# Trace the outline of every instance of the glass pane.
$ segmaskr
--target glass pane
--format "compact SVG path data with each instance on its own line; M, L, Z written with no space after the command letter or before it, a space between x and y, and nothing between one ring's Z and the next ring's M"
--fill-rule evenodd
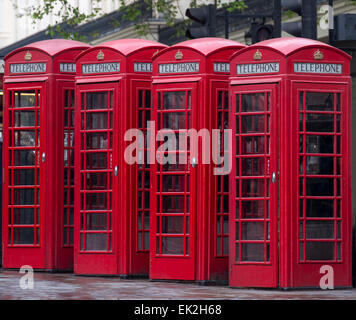
M334 194L334 179L332 178L306 178L306 195L309 196L333 196Z
M107 168L107 160L108 162L107 153L105 152L100 152L96 153L87 153L86 156L86 169L103 169Z
M162 212L165 213L184 213L184 196L162 196Z
M265 195L265 180L263 179L255 179L247 180L243 179L245 180L241 180L241 197L264 197Z
M334 216L334 200L316 199L307 199L306 202L306 217L322 217L329 218Z
M241 218L244 219L251 219L264 218L265 216L265 201L263 200L256 200L254 201L241 201Z
M108 144L108 135L106 132L102 132L98 133L99 132L89 133L90 132L86 133L86 148L89 149L106 149L110 147Z
M241 154L264 154L265 152L265 138L264 136L260 137L243 137L242 135L241 140Z
M334 222L332 221L306 221L306 239L333 239L334 237Z
M108 92L96 92L94 93L87 93L87 109L107 109L109 108L108 99Z
M241 239L244 240L264 240L265 236L265 231L264 222L241 222Z
M95 172L91 172L89 173L85 173L86 181L86 189L89 190L95 190L100 189L104 190L107 189L111 189L110 180L108 180L108 175L107 173ZM84 189L84 185L83 182L85 181L82 181L82 189Z
M162 219L162 233L175 234L183 234L184 232L184 218L183 216L179 217L173 216L174 217L169 217L163 216Z
M108 127L108 113L106 112L97 112L93 113L87 113L86 116L86 129L90 130L95 129L107 129Z
M265 111L265 93L256 93L254 94L243 94L241 100L241 112L252 112Z
M163 109L185 109L186 107L186 92L184 91L178 91L174 92L164 92L163 95Z
M265 169L265 158L242 158L241 161L241 176L264 176L265 172L264 167Z
M85 234L85 249L88 251L106 251L107 249L107 234L105 233L88 233L90 234Z
M34 244L34 229L32 228L13 228L13 243L16 244Z
M161 240L162 250L162 254L184 255L184 237L162 237Z
M307 174L320 175L333 175L334 173L334 158L330 157L323 157L310 156L306 157L306 172Z
M307 135L306 138L306 152L309 153L334 153L334 136L329 135L331 136L324 135L326 136L314 135Z
M263 262L264 260L264 244L262 243L241 243L241 261L248 261Z
M35 170L33 169L14 169L13 172L13 185L35 185Z
M30 205L35 203L35 190L31 188L32 189L15 189L13 190L14 194L13 196L14 198L13 204L16 205Z
M162 191L165 192L182 192L186 191L188 192L190 191L185 189L185 176L183 175L162 175Z
M330 111L334 111L334 95L333 93L323 92L307 92L306 95L306 110Z
M14 150L14 166L31 166L35 165L35 151L33 150Z
M241 133L265 133L265 116L263 115L251 115L247 116L241 116Z
M107 214L105 213L87 213L86 216L86 226L85 224L86 230L106 230L107 228Z
M332 242L307 242L306 245L306 260L334 260L334 243Z
M334 115L332 114L307 114L306 117L306 131L309 132L334 132Z
M104 210L108 208L107 201L107 193L87 193L86 196L86 209L91 210Z
M165 113L161 116L163 116L163 128L168 128L174 130L185 129L186 127L186 113L182 112L177 112L175 113Z
M13 211L13 224L34 224L34 209L32 208L14 208Z
M33 90L30 90L28 91L15 92L14 95L14 107L20 107L18 108L28 107L32 108L35 107L35 91Z
M31 127L35 126L35 111L15 111L14 114L14 126L17 127Z
M23 147L30 146L35 146L35 130L24 130L20 131L14 131L15 146L25 146Z

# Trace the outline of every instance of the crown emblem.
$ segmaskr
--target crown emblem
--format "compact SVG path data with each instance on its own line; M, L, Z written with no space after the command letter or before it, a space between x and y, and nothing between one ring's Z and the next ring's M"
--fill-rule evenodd
M183 55L181 51L179 49L175 55L175 59L177 60L181 60L183 57Z
M104 60L105 55L104 54L102 51L101 49L97 55L97 60Z
M322 52L318 49L314 54L314 59L317 60L323 60L324 56Z
M261 60L262 58L262 54L258 49L255 53L253 58L255 59L253 60Z
M24 61L28 61L32 60L32 55L28 50L27 53L26 52L24 59L26 60Z

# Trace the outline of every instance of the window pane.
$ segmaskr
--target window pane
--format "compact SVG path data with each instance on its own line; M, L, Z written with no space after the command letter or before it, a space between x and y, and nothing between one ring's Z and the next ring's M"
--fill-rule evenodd
M306 178L306 195L309 196L333 196L334 194L334 179L332 178Z
M306 131L309 132L334 132L334 115L332 114L307 114L306 117Z
M85 249L88 251L106 251L107 249L107 234L105 233L88 233L90 234L85 234Z
M306 221L306 239L333 239L334 237L334 222L332 221Z
M178 91L174 92L164 92L163 95L163 109L185 109L186 107L186 92L184 91Z
M183 255L184 251L184 237L163 237L161 238L162 246L162 254L168 254L179 255Z
M332 242L307 242L306 245L306 260L334 260L334 243Z
M241 243L241 261L248 261L263 262L264 260L264 244L262 243Z
M306 110L330 111L334 111L334 95L333 93L323 92L307 92L306 95Z

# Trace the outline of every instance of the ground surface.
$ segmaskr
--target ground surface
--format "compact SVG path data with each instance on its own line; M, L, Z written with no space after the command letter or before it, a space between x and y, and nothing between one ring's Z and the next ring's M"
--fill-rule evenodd
M334 290L302 290L294 291L272 290L242 289L230 288L226 286L202 286L194 284L167 282L154 282L147 280L125 280L114 277L90 277L78 276L71 274L34 273L34 288L25 290L20 287L20 279L25 275L14 271L2 271L0 274L0 300L91 300L200 300L213 300L217 299L224 300L282 300L290 299L317 300L329 299L336 300L356 300L356 289Z

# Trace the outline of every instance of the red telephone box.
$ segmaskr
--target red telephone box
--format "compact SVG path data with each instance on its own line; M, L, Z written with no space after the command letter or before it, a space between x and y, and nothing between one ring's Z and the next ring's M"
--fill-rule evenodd
M235 52L245 46L234 41L216 38L206 38L186 41L165 49L155 56L153 63L153 79L152 83L153 101L153 118L156 124L156 160L162 159L169 153L175 161L159 161L152 167L151 220L151 252L150 279L165 279L192 280L204 283L210 281L227 281L228 266L228 221L229 209L228 196L229 192L228 175L214 175L214 171L219 165L212 162L213 150L208 150L208 161L204 161L203 149L220 145L217 152L220 156L224 150L223 130L227 128L229 107L228 98L228 79L230 72L229 58ZM185 146L178 141L173 151L162 151L164 135L171 134L175 140L184 130L189 131L195 130L196 136L192 133ZM220 132L219 140L213 140L212 128ZM198 145L198 137L205 132L202 144ZM178 158L181 155L185 156L186 160Z
M233 167L231 175L230 222L230 286L246 287L319 287L332 281L335 287L351 287L351 207L350 96L350 56L338 49L314 40L299 38L280 38L261 42L241 51L231 58L231 69L230 96L232 103L230 122L233 133Z
M24 265L29 265L36 269L53 270L69 270L73 268L74 201L73 196L73 126L75 59L78 54L90 46L76 41L55 39L37 42L15 50L5 57L4 98L4 138L3 149L4 173L3 196L3 268L18 268Z
M75 250L75 274L114 274L122 276L148 275L150 219L149 215L150 199L150 168L147 162L130 164L124 159L125 150L131 142L125 141L126 131L132 128L138 128L145 136L147 122L151 117L151 91L152 57L167 46L152 41L137 39L123 39L105 43L88 50L77 58L76 96L77 100L75 137L76 141L76 192ZM144 145L140 149L148 150Z

